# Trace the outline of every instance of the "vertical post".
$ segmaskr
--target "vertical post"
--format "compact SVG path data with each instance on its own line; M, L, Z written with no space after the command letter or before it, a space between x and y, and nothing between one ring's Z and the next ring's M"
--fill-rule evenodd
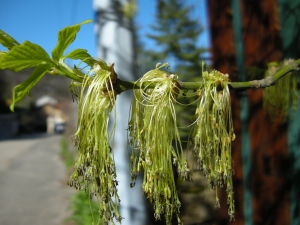
M130 19L126 17L122 11L124 5L128 3L128 0L94 0L94 7L96 11L97 52L99 57L109 63L115 63L115 70L117 73L119 78L125 80L134 80L134 63L133 28ZM130 188L130 176L128 163L127 140L127 133L129 113L132 95L129 91L117 96L116 107L116 129L114 147L114 159L116 164L117 174L117 180L119 181L118 192L121 200L120 209L121 216L125 218L122 222L123 225L133 225L144 224L146 219L145 206L144 201L142 197L140 188L141 180L137 180L135 188Z
M241 145L242 159L243 179L243 183L244 217L244 225L252 225L252 204L251 200L250 179L249 181L251 164L250 149L250 142L248 132L248 124L249 112L248 99L245 90L240 93L240 98L241 110L240 114L241 132ZM238 70L237 81L246 81L246 74L244 56L244 47L242 35L242 18L239 1L237 0L232 0L233 20L233 24L236 55L237 66Z
M290 193L290 215L291 225L296 225L300 224L300 201L299 203L300 195L300 150L299 152L300 146L299 139L300 135L300 131L299 127L300 121L300 116L296 116L300 114L300 106L298 101L297 111L289 114L291 118L288 122L288 140L289 160L290 158L289 165L290 169L289 174L291 188ZM283 48L283 52L286 59L290 58L295 59L299 58L300 48L300 28L299 30L300 18L299 16L300 12L300 0L295 0L291 1L287 0L277 0L279 9L280 20L281 28L281 32Z

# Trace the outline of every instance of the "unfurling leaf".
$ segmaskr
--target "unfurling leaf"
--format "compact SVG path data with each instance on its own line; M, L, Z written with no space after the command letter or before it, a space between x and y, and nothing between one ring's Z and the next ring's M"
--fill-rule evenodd
M58 62L60 57L64 54L63 53L70 44L75 40L77 32L80 30L80 26L84 24L90 23L93 21L91 20L87 20L75 25L66 27L59 31L58 37L58 41L56 47L53 49L52 54L53 60L57 61Z
M100 59L97 59L96 62L100 67L101 69L106 70L110 70L111 69L109 65L104 61Z
M1 59L7 52L3 51L0 51L0 61Z
M16 103L20 101L27 93L28 95L30 91L44 75L50 67L50 65L48 64L40 64L40 65L36 67L32 74L31 73L30 77L20 84L14 87L13 92L13 101L10 107L11 111L14 111L14 107Z
M0 69L10 69L16 72L17 72L26 68L29 68L37 66L40 64L48 64L49 68L49 64L53 64L53 62L50 58L47 53L43 48L36 44L34 44L26 40L23 44L16 46L10 50L10 51L0 57Z
M0 44L1 44L8 49L9 49L9 50L18 45L20 45L16 40L6 33L0 29Z
M87 64L88 65L92 67L94 63L93 64L93 59L87 52L87 50L83 49L78 49L80 48L76 49L70 52L66 55L63 58L64 61L67 57L68 58L76 60L81 60Z

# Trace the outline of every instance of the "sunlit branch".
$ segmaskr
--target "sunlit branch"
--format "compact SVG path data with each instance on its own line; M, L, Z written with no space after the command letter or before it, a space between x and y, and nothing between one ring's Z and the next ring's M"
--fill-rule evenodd
M296 60L295 60L293 64L289 65L283 67L279 70L273 75L266 78L260 80L256 80L241 82L230 82L229 85L230 88L236 90L241 90L253 88L263 88L268 87L273 85L280 79L289 73L299 69L300 61L300 59ZM144 83L129 81L125 81L118 79L115 84L115 89L117 92L119 94L127 90L143 88L148 87L148 88L155 87L155 83L143 82ZM202 86L204 84L201 82L184 82L178 81L181 90L195 90Z

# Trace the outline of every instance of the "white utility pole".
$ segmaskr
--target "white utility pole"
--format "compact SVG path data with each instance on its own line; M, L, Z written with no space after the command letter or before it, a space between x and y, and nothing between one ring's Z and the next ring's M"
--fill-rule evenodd
M114 67L120 79L129 81L134 79L134 51L132 26L129 19L122 14L122 7L129 2L126 0L94 0L94 8L96 12L97 53L99 58L102 59L108 63L114 63L115 67ZM126 91L117 96L116 107L117 114L115 139L114 148L114 156L117 172L117 180L119 181L118 192L121 200L120 211L120 215L126 219L122 219L122 225L139 225L146 224L146 209L144 200L141 193L141 179L137 180L135 188L130 188L130 175L128 163L129 155L127 152L127 136L128 120L132 94L130 91Z

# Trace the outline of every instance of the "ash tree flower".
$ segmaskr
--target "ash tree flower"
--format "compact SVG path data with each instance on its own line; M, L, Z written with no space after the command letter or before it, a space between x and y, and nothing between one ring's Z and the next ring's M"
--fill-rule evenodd
M137 172L144 170L144 178L142 186L143 192L154 206L154 215L156 219L160 219L162 214L164 214L167 224L170 224L174 214L180 224L179 212L181 203L178 198L174 179L173 164L177 167L179 176L187 180L191 179L189 170L186 159L184 157L179 134L176 123L176 114L174 105L176 102L176 98L179 92L179 84L177 81L177 76L160 70L165 64L157 68L146 73L139 81L141 85L145 84L145 88L137 89L134 92L134 97L131 109L131 118L129 122L129 142L132 146L131 165L133 183Z
M114 107L116 98L116 94L112 86L116 82L117 76L112 65L108 65L102 61L96 61L94 66L84 78L79 98L79 104L78 127L77 131L74 136L74 142L78 149L78 158L75 165L75 169L68 182L70 186L74 186L76 189L88 191L90 194L94 195L99 202L99 213L104 222L108 223L109 221L113 223L113 219L121 222L121 217L119 213L118 208L120 201L117 191L116 169L114 161L111 155L112 149L110 145L113 141L114 130L115 125L110 133L108 131L108 125L110 113Z
M198 90L197 92L199 96L199 104L196 110L196 122L194 130L194 153L198 160L198 166L203 172L206 177L207 177L211 187L216 190L216 207L219 207L219 200L217 194L217 188L226 185L227 196L227 201L229 205L228 212L232 220L234 215L234 206L233 193L232 176L233 174L231 152L231 143L235 138L233 131L233 127L230 100L230 95L228 85L229 79L227 74L223 74L214 70L209 73L207 71L203 72L203 88Z

